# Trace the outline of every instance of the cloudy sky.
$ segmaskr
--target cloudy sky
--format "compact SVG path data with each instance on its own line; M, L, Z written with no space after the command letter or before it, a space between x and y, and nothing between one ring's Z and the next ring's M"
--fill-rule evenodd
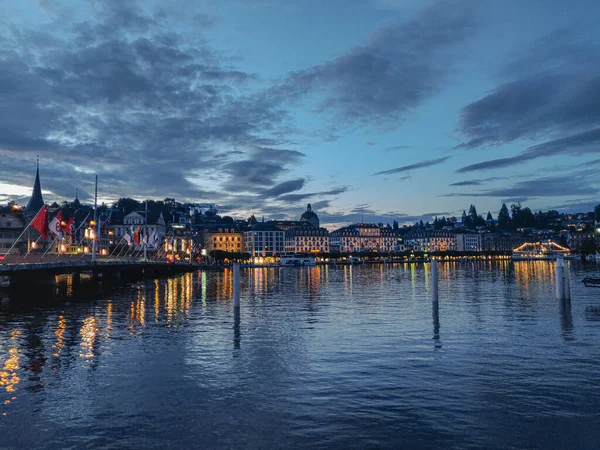
M297 217L310 201L325 224L334 225L360 220L380 221L429 219L434 215L458 215L473 202L481 213L496 213L503 202L520 202L535 209L588 210L600 201L600 35L600 7L596 0L328 0L127 0L0 0L0 202L12 198L24 201L32 185L36 156L40 155L42 183L47 200L73 198L78 187L82 199L89 200L95 174L99 174L101 198L108 201L123 196L178 199L217 204L220 210L242 218L252 213L270 218Z

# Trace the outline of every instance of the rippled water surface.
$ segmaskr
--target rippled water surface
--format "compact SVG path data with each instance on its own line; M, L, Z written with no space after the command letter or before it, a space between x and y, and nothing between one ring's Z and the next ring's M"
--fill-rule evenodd
M60 286L61 295L45 291L4 297L0 306L0 449L171 448L600 448L600 289L585 288L580 281L585 275L600 274L600 265L572 265L572 301L570 307L555 300L552 264L544 263L440 263L440 302L437 310L429 299L428 266L414 264L242 270L242 303L240 316L233 312L231 272L199 272L172 278L103 288L104 293L73 292L72 286Z

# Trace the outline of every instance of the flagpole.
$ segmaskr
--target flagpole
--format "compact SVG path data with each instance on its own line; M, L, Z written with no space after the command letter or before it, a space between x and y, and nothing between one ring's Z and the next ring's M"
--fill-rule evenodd
M14 241L12 245L6 253L7 257L9 255L11 250L16 246L18 242L22 237L25 233L25 231L28 231L28 251L29 253L30 245L30 232L29 234L31 224L33 221L46 205L43 205L38 211L31 221L29 222L25 228L21 233L18 238Z
M95 178L95 189L94 210L94 223L97 224L97 202L98 180L98 175L96 175ZM92 249L92 263L96 263L96 241L97 235L93 236Z
M145 205L145 216L144 233L144 237L146 240L144 244L144 262L147 262L147 248L148 242L147 231L147 227L148 219L147 221L148 211L148 201L146 198Z

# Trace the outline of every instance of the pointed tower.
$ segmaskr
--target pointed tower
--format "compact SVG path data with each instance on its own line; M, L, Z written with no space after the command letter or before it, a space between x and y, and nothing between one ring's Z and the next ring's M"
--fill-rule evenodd
M32 217L41 209L44 204L44 200L43 200L40 181L39 174L39 157L36 166L36 175L33 188L32 195L26 207L26 214Z

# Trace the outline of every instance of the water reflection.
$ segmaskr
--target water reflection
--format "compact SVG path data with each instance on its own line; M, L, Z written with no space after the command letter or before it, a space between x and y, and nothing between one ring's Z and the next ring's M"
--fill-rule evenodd
M91 362L95 355L95 351L94 347L95 345L98 332L96 317L90 315L84 319L80 332L81 337L81 341L80 345L81 349L80 357L84 358L86 361Z
M21 334L19 330L12 330L9 345L11 346L8 350L8 357L4 363L2 369L0 372L0 387L4 389L6 393L11 394L16 391L16 386L20 383L20 378L18 374L20 357L20 352L17 346L17 341ZM6 404L10 403L10 399L3 402Z
M233 340L234 344L234 349L240 349L241 345L241 333L240 324L241 320L240 313L240 308L235 307L237 308L234 308L234 336Z
M433 332L434 348L441 348L442 346L440 335L440 330L439 307L439 301L433 301L432 304L433 328Z
M565 341L575 341L573 330L574 328L573 323L573 319L571 311L571 300L559 300L560 321L561 325L561 334Z
M597 408L597 387L588 382L600 355L595 345L600 329L600 306L595 293L573 282L573 304L560 304L559 319L554 294L552 264L482 264L440 263L440 280L445 289L440 299L444 320L444 348L448 358L442 356L440 305L429 300L427 271L419 264L399 264L282 269L276 267L243 271L242 290L258 301L242 303L242 311L231 308L231 271L211 271L123 286L106 296L69 298L69 303L0 304L0 388L3 414L23 424L23 437L40 422L52 433L79 443L88 436L113 448L120 445L108 441L121 432L127 440L132 429L165 434L181 426L198 442L213 432L236 432L240 423L256 423L247 434L248 447L271 447L272 429L300 448L316 436L321 447L342 448L392 442L390 435L422 434L427 438L423 425L437 422L442 430L459 429L454 436L438 438L439 448L461 446L460 436L481 432L477 444L487 447L481 437L519 428L510 423L494 429L498 416L510 421L514 411L538 423L547 419L546 412L577 418ZM495 409L480 415L481 399L502 399ZM83 427L69 425L72 416L88 423ZM189 404L185 415L180 415L182 398ZM573 385L566 395L562 379ZM573 340L577 326L577 345L564 345ZM452 418L437 413L444 410L452 411ZM581 431L583 427L572 421L569 426ZM140 377L148 377L147 383L135 383ZM116 395L106 396L107 384ZM431 341L437 353L431 358ZM464 395L466 385L473 395ZM342 444L339 435L348 436Z

